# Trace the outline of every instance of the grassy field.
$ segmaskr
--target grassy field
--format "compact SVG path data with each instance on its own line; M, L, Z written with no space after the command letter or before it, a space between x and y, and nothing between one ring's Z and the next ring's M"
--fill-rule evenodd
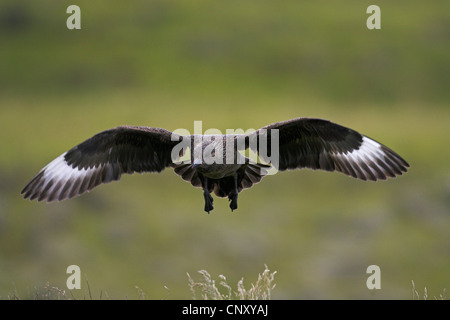
M128 3L105 1L76 1L81 8L82 30L67 30L67 3L59 1L1 1L0 9L0 299L7 299L12 293L27 300L48 284L65 290L67 266L75 264L82 268L82 288L71 293L77 299L91 294L93 298L138 299L143 291L148 299L192 299L187 275L206 269L214 278L223 273L231 285L243 278L246 289L265 265L277 273L271 299L411 299L412 281L419 292L426 286L428 299L450 289L450 89L450 1L380 1L382 30L366 29L366 8L372 3L364 1L315 2L293 1L228 1L226 5L215 1L133 1ZM193 188L170 169L158 174L124 176L120 182L101 186L78 199L52 204L23 201L20 190L46 164L65 151L102 130L123 124L161 127L171 130L184 128L192 132L195 120L203 120L203 129L254 128L296 117L318 117L328 119L362 132L394 149L411 164L410 172L396 179L374 183L358 181L340 174L305 170L278 173L239 195L239 209L231 214L226 199L215 199L215 210L209 215L204 212L202 190ZM381 268L381 290L367 290L367 266L376 264Z

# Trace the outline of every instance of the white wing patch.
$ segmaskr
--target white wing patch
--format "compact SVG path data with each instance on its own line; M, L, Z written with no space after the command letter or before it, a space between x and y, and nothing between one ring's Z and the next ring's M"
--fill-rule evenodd
M408 166L394 152L375 141L367 137L363 136L362 143L359 148L347 153L334 153L330 154L335 163L336 170L337 170L363 180L371 180L375 181L379 179L384 180L388 177L395 177L396 175L406 171L405 165Z
M67 164L65 157L66 153L62 154L43 168L40 172L24 189L22 193L25 193L25 198L36 199L39 201L45 200L48 202L65 200L79 195L90 190L101 183L106 183L120 178L120 171L116 170L114 175L114 167L118 167L108 163L90 168L83 168L73 167Z

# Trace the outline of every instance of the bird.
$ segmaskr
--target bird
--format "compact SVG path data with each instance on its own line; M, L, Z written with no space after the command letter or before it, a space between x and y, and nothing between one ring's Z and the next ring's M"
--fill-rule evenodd
M119 180L122 174L153 172L160 172L169 167L184 180L189 182L195 187L203 188L204 203L204 211L208 213L214 209L212 193L219 197L228 197L231 211L237 210L238 194L258 183L275 167L275 172L306 168L315 170L336 171L361 180L375 181L393 178L406 172L410 165L402 157L384 145L354 130L324 119L302 117L274 123L247 133L202 135L204 134L177 134L166 129L142 126L120 126L100 132L57 157L43 168L21 191L25 199L50 202L70 199L90 191L95 187L101 184ZM251 150L258 155L256 160L246 156L245 152ZM261 141L266 141L265 151Z

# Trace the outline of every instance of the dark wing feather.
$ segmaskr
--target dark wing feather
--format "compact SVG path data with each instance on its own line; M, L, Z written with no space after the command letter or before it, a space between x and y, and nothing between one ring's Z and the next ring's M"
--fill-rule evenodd
M183 180L190 182L194 187L202 187L203 185L202 181L202 176L198 174L197 170L193 169L191 164L185 164L181 163L183 164L175 164L171 165L174 169L175 173L179 175L183 178Z
M269 125L260 129L253 133L246 136L246 146L251 148L257 146L256 150L261 158L265 161L270 161L271 139L271 129L278 129L279 141L279 157L278 170L283 171L289 169L304 168L319 169L329 171L337 171L359 179L375 181L389 177L394 177L407 171L408 163L392 150L374 140L363 135L353 130L326 120L306 118L299 118ZM259 147L256 143L251 143L255 138L267 140L267 156L261 153Z
M54 160L41 170L27 185L22 191L25 198L44 200L48 202L59 201L77 196L101 184L120 179L122 173L147 172L160 172L172 163L171 154L172 148L181 140L181 136L173 135L175 141L172 141L172 132L159 128L120 126L97 134L66 152Z

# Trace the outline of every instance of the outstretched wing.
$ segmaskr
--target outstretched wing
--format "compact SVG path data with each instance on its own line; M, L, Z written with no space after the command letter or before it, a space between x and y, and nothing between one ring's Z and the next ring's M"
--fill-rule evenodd
M36 199L40 201L44 200L48 202L65 200L79 195L92 189L100 184L120 179L122 173L147 172L160 172L172 163L171 152L174 146L180 141L181 137L173 134L165 129L144 127L121 126L101 132L59 156L40 171L25 187L22 191L24 198ZM172 134L175 140L172 142Z
M305 168L318 169L329 171L338 171L358 179L375 181L379 179L383 180L389 177L394 177L407 171L408 163L395 152L380 143L353 130L326 120L306 118L300 118L272 124L262 128L246 136L250 139L267 139L267 156L261 153L259 145L250 143L250 148L254 149L264 161L270 161L271 139L272 129L278 129L279 143L279 153L278 170L283 171L287 169ZM246 146L248 146L250 140L247 140Z

